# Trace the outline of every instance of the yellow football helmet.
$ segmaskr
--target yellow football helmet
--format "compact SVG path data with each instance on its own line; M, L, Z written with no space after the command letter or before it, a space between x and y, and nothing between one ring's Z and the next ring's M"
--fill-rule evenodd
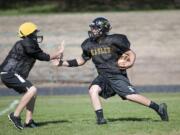
M30 22L26 22L20 25L18 33L19 37L22 37L20 38L25 37L31 34L37 30L38 30L36 25L34 23Z

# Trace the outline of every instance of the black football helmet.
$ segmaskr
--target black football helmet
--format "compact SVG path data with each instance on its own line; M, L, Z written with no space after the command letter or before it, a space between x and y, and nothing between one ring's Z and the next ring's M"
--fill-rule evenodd
M106 18L101 17L97 17L99 18L94 19L90 25L89 26L91 30L89 31L88 32L89 37L95 39L96 39L104 35L107 35L111 28L111 26L109 22Z

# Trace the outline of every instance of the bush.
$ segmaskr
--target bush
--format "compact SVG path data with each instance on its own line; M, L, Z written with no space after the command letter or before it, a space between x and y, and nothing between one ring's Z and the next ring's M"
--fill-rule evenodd
M50 0L52 1L44 0L39 1L35 0L12 0L14 1L8 0L0 0L0 7L2 10L11 9L27 8L36 6L49 5L54 5L54 7L53 9L47 12L58 12L62 11L65 12L69 12L76 11L74 12L85 11L111 11L130 10L136 10L163 9L173 9L180 8L180 0ZM40 11L41 13L41 8L37 11L39 12Z

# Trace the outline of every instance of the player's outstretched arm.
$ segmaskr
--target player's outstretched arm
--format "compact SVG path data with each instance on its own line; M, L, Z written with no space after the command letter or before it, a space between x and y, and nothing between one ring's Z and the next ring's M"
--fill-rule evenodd
M59 59L61 60L57 59L52 61L53 65L58 66L74 67L81 66L85 64L87 62L81 57L78 58L70 60L63 60Z
M81 66L85 64L86 61L81 57L78 58L70 60L60 60L59 65L60 66L73 67ZM61 65L61 63L62 63L62 64Z

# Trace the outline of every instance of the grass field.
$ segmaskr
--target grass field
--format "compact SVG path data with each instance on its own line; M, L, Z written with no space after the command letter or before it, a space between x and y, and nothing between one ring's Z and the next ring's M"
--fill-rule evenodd
M25 129L21 131L14 128L7 118L7 114L0 116L0 135L57 135L179 135L180 133L180 93L142 93L157 102L166 102L168 105L170 120L169 122L162 122L158 116L152 110L142 106L132 103L125 101L120 100L118 96L107 100L102 100L103 104L104 110L105 115L108 121L108 125L99 126L95 124L95 116L88 96L83 95L79 96L39 96L37 100L36 108L34 118L38 123L39 127L35 129ZM0 97L0 111L6 108L10 103L16 99L19 99L19 97ZM24 118L24 114L22 114L22 118Z

